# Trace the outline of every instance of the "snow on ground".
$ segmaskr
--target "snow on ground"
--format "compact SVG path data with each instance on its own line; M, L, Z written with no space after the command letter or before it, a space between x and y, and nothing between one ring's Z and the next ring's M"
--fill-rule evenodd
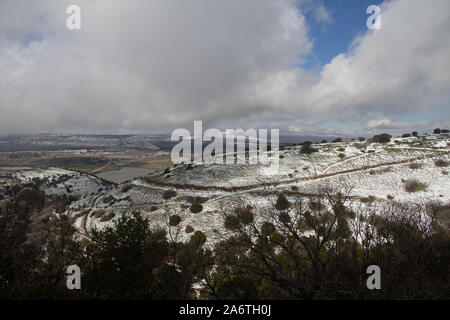
M301 146L290 146L279 151L279 169L275 174L269 175L272 166L261 164L233 164L229 165L211 164L176 165L166 173L144 179L139 178L132 181L129 185L123 184L116 187L104 186L101 180L95 177L65 170L53 168L46 170L25 170L14 173L16 178L22 181L29 181L35 178L47 180L47 192L56 193L70 191L84 196L72 203L66 213L75 219L75 226L84 236L88 236L93 227L102 228L110 225L123 213L139 210L149 218L153 227L160 227L168 229L173 237L178 233L177 240L187 242L193 233L186 233L185 229L188 225L206 234L208 248L227 236L228 232L224 229L222 208L230 212L241 201L262 209L270 207L276 200L277 194L288 191L314 195L321 186L337 186L345 184L353 187L351 194L357 206L363 204L364 198L372 197L380 202L392 201L424 203L433 200L450 202L450 179L448 173L450 167L440 167L435 164L435 159L449 160L449 135L433 135L433 136L397 138L386 144L372 143L365 141L350 141L338 143L327 143L312 145L318 151L310 155L300 154ZM423 191L407 192L404 187L405 181L415 179L427 186ZM191 213L188 197L202 198L203 211L196 214ZM179 215L182 221L178 227L167 228L167 217L173 214ZM164 193L169 190L175 190L177 195L169 199L164 199ZM416 169L410 168L410 163L420 163ZM291 195L289 201L295 201L297 196Z
M64 195L62 194L84 195L92 193L96 193L107 186L105 182L93 176L58 168L51 168L47 169L36 169L12 172L11 177L23 183L28 183L36 179L43 182L42 187L43 191L48 195Z
M223 228L223 208L229 211L240 201L261 208L268 208L274 203L279 192L295 190L305 194L314 194L322 186L336 186L345 184L353 187L351 195L355 197L356 205L362 205L364 198L371 197L379 201L418 202L423 203L431 200L450 201L450 180L445 167L437 167L434 162L437 158L449 161L448 136L439 136L429 140L415 137L399 138L388 144L361 142L357 141L314 145L319 151L309 156L300 153L301 146L293 146L280 151L279 171L273 175L266 175L270 166L261 164L253 165L245 164L223 165L215 164L179 165L172 168L169 172L149 180L135 179L130 190L120 191L123 186L81 199L78 203L73 203L73 208L79 207L90 208L91 213L100 208L104 208L109 212L121 212L139 210L149 218L153 227L164 227L179 241L188 241L192 233L185 233L185 227L190 226L205 233L207 237L207 247L211 247L229 233ZM112 222L103 222L89 214L84 218L78 218L76 227L89 229L93 226L102 227ZM195 214L190 212L186 196L205 198L202 212ZM416 192L406 192L404 186L405 181L415 179L427 185L425 190ZM173 214L180 215L182 222L176 227L167 228L167 217ZM177 196L167 200L163 200L163 193L168 190L176 190ZM411 162L420 163L419 167L415 169L410 168ZM295 197L290 196L290 201L295 201Z

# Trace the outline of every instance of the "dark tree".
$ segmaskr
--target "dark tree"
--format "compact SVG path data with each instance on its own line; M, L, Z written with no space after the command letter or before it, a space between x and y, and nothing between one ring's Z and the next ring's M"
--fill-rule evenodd
M290 204L286 197L283 195L279 195L276 202L275 207L276 209L282 211L280 210L285 210L289 208L290 206Z
M308 202L301 198L293 204L289 215L276 209L256 213L265 222L238 227L233 236L220 242L214 249L216 268L209 273L207 285L201 294L206 298L225 299L448 299L450 286L448 271L450 264L450 243L448 235L448 223L443 225L444 217L449 211L439 205L425 207L421 206L393 204L387 205L382 209L370 209L356 213L350 210L348 191L334 192L324 189L316 199ZM368 290L366 286L367 275L366 270L369 265L378 265L382 271L382 290Z
M392 136L386 133L382 133L384 134L376 135L371 139L373 141L371 142L382 143L387 143L391 141Z

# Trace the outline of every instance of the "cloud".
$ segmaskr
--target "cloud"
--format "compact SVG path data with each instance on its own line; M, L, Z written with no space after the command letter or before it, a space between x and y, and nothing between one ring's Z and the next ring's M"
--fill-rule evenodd
M367 126L371 129L396 129L403 128L409 126L409 124L404 122L397 122L393 121L390 119L378 119L376 120L370 120L367 124Z
M317 22L332 24L334 21L332 17L331 12L323 5L319 5L315 10L315 18Z
M260 95L259 102L268 101L279 108L312 119L334 120L349 123L366 119L375 119L381 116L400 116L411 115L439 108L444 108L450 104L450 74L442 71L450 68L450 38L446 35L450 27L450 1L435 1L432 7L421 1L398 0L382 4L382 29L367 32L356 39L350 51L338 55L328 64L324 66L318 78L312 83L303 83L306 78L303 72L290 70L268 75L256 92Z
M0 5L0 134L43 132L154 132L179 127L192 126L193 120L204 120L204 126L224 128L271 127L287 128L291 125L310 131L327 131L325 122L329 120L345 123L365 123L371 119L388 118L448 105L450 101L450 79L449 72L450 40L448 36L450 4L447 0L435 0L432 7L420 0L398 0L382 4L382 30L368 31L356 39L350 51L337 55L318 75L299 68L305 56L313 51L313 43L308 34L308 25L297 1L291 0L198 0L194 1L82 0L77 1L82 11L82 31L70 31L65 28L66 10L71 1L38 0L34 1L3 0ZM326 8L319 16L326 22Z
M222 1L203 0L186 2L174 1L122 1L116 0L78 1L82 11L82 31L68 31L65 27L65 11L68 1L37 1L28 7L21 1L3 1L0 5L0 42L3 49L0 55L0 94L1 132L56 130L155 130L182 125L196 119L213 121L248 117L271 106L243 106L242 89L253 81L258 74L268 74L286 68L311 50L303 15L295 7L293 1L250 0L243 2L238 0ZM26 42L31 30L39 41Z

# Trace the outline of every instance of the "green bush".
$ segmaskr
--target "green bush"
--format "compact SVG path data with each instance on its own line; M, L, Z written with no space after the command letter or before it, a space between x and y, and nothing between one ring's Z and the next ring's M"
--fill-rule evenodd
M171 217L170 215L169 221L169 225L171 226L175 226L179 225L180 221L181 223L181 218L177 215L172 215Z
M242 224L249 224L253 222L254 218L253 214L251 210L252 210L251 206L247 205L246 207L239 207L235 209L235 213L239 220Z
M275 228L273 224L269 222L266 222L262 225L261 230L261 235L265 237L271 235L274 231L275 233Z
M194 247L201 247L206 242L206 238L205 234L200 231L196 231L191 238L188 244Z
M190 208L190 211L195 214L201 212L203 209L202 205L198 203L193 203Z
M229 230L236 230L240 228L240 222L239 218L235 215L227 215L225 218L224 223L224 227Z
M290 206L290 204L286 197L283 195L279 195L277 200L275 206L276 209L282 211L280 210L285 210L289 208Z
M387 143L391 141L392 136L386 133L382 133L384 134L376 135L372 138L373 143L374 142L381 143Z

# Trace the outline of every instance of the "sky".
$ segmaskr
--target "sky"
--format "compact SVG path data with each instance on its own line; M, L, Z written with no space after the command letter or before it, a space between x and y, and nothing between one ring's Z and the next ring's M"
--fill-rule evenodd
M381 1L351 0L102 0L1 0L0 8L0 134L61 133L168 133L177 128L192 128L194 120L203 120L203 128L268 128L279 128L282 134L368 136L383 132L398 134L411 131L430 132L436 127L450 128L450 13L450 0L404 0ZM81 30L68 30L66 8L73 3L81 8ZM381 30L369 30L365 23L370 15L365 12L369 5L379 5L381 9Z

